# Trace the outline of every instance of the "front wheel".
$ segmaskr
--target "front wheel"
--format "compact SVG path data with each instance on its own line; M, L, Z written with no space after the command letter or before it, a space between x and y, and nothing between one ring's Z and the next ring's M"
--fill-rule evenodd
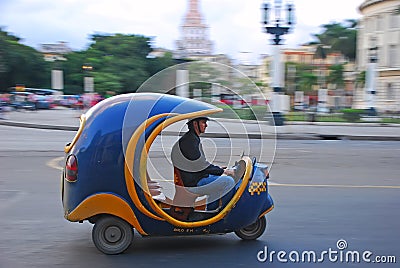
M112 216L105 216L98 219L95 224L92 231L92 239L97 249L106 254L114 255L115 254L119 254L125 251L130 245L132 241L133 237L133 229L131 225L125 221L120 218Z
M264 232L266 228L266 219L264 215L263 217L259 218L252 224L248 226L235 231L235 234L240 238L244 240L254 240L260 237Z

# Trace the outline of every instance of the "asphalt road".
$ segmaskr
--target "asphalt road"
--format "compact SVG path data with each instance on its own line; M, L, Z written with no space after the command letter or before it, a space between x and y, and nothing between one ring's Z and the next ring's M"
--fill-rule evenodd
M87 223L80 224L67 222L63 217L60 196L60 168L64 144L72 139L74 133L51 130L39 130L0 126L0 267L168 267L360 267L397 267L400 260L400 233L398 227L400 216L398 209L400 197L399 165L400 161L400 143L387 141L356 141L342 140L336 141L306 140L297 141L279 140L271 173L270 192L275 202L275 208L268 216L268 229L258 241L243 242L233 234L191 237L164 237L142 238L137 234L132 245L124 254L116 256L106 256L97 251L91 240L91 225ZM271 152L256 152L260 141L251 140L248 145L267 162ZM358 262L346 262L346 257L356 253L361 255L366 252L367 259ZM226 147L229 142L224 139L212 139L217 148ZM316 263L307 261L310 252L316 252ZM377 264L376 260L393 261L393 255L398 263ZM231 145L239 152L242 141L238 140ZM221 153L216 160L223 161L227 154ZM159 154L160 144L155 144L155 155ZM300 261L293 263L297 255ZM301 263L302 255L306 261ZM318 264L318 258L324 261Z

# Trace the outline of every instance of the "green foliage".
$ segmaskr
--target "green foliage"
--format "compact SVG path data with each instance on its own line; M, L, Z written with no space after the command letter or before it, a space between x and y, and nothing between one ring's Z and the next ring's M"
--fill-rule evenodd
M356 79L356 82L361 86L359 87L363 87L365 85L366 79L366 71L363 71L359 73Z
M101 93L99 94L105 95L107 91L110 91L117 92L121 90L122 86L121 82L119 81L119 77L111 73L97 72L93 72L95 86L96 92Z
M306 92L308 92L312 91L312 86L316 84L318 79L316 75L314 73L308 72L302 72L300 74L298 86L299 90Z
M147 72L152 76L166 68L176 64L175 60L172 58L172 54L171 52L167 52L163 57L157 58L152 58L148 59L147 64Z
M330 72L328 77L327 80L328 83L335 84L337 87L342 88L344 87L344 78L343 76L344 68L342 64L336 64L338 65L333 65L329 67Z
M235 108L234 111L240 119L245 120L256 120L256 117L253 111L249 108Z
M357 109L347 108L345 109L343 109L339 112L350 114L357 114L355 113L361 114L365 113L365 110L361 109Z
M343 114L343 118L348 121L351 122L356 122L360 120L361 116L361 115L365 114L365 111L361 109L342 109L341 112Z
M318 47L319 51L317 50L319 57L320 58L324 59L329 52L339 52L351 60L354 61L356 57L357 31L355 27L358 21L352 20L348 20L342 23L334 23L322 25L323 30L321 34L317 34L313 35L319 40L315 43L320 45Z
M289 72L285 72L285 73L287 84L292 84L296 85L296 90L304 91L305 92L309 92L313 90L312 86L317 83L318 78L314 73L314 69L315 68L310 65L294 63L295 62L287 62L286 64L286 68L287 70L289 65L296 70L295 73L295 77L289 77Z
M30 87L48 87L50 82L50 69L48 64L44 60L42 55L34 49L19 43L20 39L17 37L9 34L0 28L0 91L6 91L11 87L20 84Z
M98 34L91 37L92 43L86 51L75 52L68 55L68 62L65 66L66 78L66 88L83 88L83 80L84 76L93 76L95 83L95 90L103 95L107 91L113 91L117 93L135 92L143 82L153 75L161 70L174 64L171 53L167 53L164 57L160 58L149 59L148 55L151 51L150 42L150 38L139 35L125 35L121 34L109 35L100 35ZM81 69L83 65L88 65L92 67L92 71L85 72Z
M108 34L96 34L91 36L91 44L86 50L69 53L66 57L68 61L62 62L48 63L44 61L42 55L33 48L20 44L20 39L0 29L0 91L17 84L24 84L30 87L50 87L50 81L51 69L56 67L64 70L65 92L73 94L83 93L83 81L85 76L93 76L95 81L95 90L101 93L108 91L113 91L117 93L135 92L141 84L153 75L162 70L177 63L172 57L172 53L166 53L164 57L158 58L147 58L151 51L150 38L140 35ZM335 23L322 25L323 30L321 34L316 34L320 48L319 57L324 57L329 51L339 51L351 60L355 60L356 44L356 21L350 20L343 23ZM209 91L210 83L217 83L234 89L238 84L242 92L251 93L255 86L247 80L239 78L228 82L218 80L219 75L218 70L204 70L200 67L200 74L204 72L208 73L207 83L192 86L203 86L204 91ZM317 78L313 73L313 69L309 66L296 64L296 75L294 83L297 90L310 91L317 82ZM343 81L340 66L335 66L327 80L340 86ZM89 65L94 68L91 72L84 72L82 65ZM330 47L324 50L326 46Z
M358 22L355 20L348 20L342 23L334 23L322 25L322 32L314 35L318 41L308 43L311 45L316 45L315 58L326 59L329 53L334 52L339 52L341 53L350 60L354 61L356 56L356 43L357 31L355 27ZM306 92L312 91L314 85L318 84L318 77L314 74L314 70L312 66L308 66L303 64L287 63L294 66L296 69L296 75L294 79L295 81L286 74L286 80L288 84L293 82L296 86L296 90L300 90ZM336 85L337 88L344 88L344 79L343 75L344 71L344 66L340 64L337 65L333 65L329 67L329 75L326 79L328 83Z
M82 71L82 66L85 62L85 52L73 52L65 56L67 60L63 63L63 67L65 79L64 94L82 94L84 74Z
M256 106L237 108L233 107L229 105L221 104L217 104L216 106L223 109L224 110L220 113L216 114L215 116L219 118L239 119L246 120L251 120L262 119L265 117L266 113L266 107L264 106Z
M393 117L389 118L391 117L387 118L382 118L381 122L387 124L400 124L400 118Z

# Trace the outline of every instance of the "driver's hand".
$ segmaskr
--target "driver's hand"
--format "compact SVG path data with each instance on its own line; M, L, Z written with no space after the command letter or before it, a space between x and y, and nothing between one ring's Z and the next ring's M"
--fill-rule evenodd
M225 175L232 176L233 178L234 174L234 170L230 169L225 169L224 172Z

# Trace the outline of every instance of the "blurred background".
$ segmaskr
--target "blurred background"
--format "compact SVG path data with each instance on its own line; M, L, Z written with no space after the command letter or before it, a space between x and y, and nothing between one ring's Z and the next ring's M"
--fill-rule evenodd
M398 0L313 1L309 0L285 1L248 1L245 6L238 1L182 0L171 3L156 1L149 3L121 0L118 6L95 1L55 3L46 1L1 1L0 6L3 14L0 20L0 97L2 111L25 109L53 109L59 107L85 109L106 98L120 93L136 92L144 82L162 70L177 64L198 61L229 66L233 71L221 71L212 64L200 66L197 71L207 75L206 82L190 83L184 93L173 90L168 93L213 101L219 106L236 110L240 118L270 120L266 114L268 103L277 121L316 121L400 123L400 4ZM277 42L276 30L282 31Z

